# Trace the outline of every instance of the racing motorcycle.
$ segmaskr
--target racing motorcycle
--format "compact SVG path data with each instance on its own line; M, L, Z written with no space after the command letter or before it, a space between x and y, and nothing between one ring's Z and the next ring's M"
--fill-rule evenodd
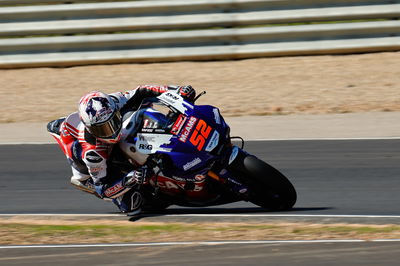
M239 137L241 146L234 145L230 133L230 128L225 121L218 108L208 105L196 105L187 101L178 94L171 92L165 92L159 96L144 100L138 110L125 115L121 133L121 140L114 154L113 164L128 172L139 166L149 167L153 173L141 187L146 201L145 210L158 211L166 208L171 205L176 205L190 207L205 207L241 201L249 201L263 208L274 211L288 210L295 204L297 196L295 189L289 180L279 171L265 162L243 150L244 141ZM205 93L203 91L195 100Z

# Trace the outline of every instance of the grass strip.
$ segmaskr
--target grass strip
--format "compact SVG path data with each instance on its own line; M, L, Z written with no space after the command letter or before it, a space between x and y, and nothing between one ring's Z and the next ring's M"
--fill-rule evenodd
M174 241L232 240L277 240L300 239L363 239L367 240L380 239L400 238L400 225L370 225L348 224L326 224L292 223L251 224L233 223L144 223L128 222L115 225L109 224L74 224L68 221L68 224L40 224L6 223L0 223L0 245L34 244L100 243L147 242Z

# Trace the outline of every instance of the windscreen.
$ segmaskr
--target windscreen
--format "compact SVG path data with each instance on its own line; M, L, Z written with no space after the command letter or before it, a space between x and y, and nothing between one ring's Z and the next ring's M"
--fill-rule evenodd
M151 107L147 108L142 115L142 131L151 131L155 130L161 132L169 132L175 120L175 116L173 112L166 106L160 103L152 103Z

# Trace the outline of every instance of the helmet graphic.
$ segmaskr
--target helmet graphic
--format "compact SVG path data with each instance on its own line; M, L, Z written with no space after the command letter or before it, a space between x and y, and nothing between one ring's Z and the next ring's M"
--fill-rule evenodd
M110 143L115 143L119 140L122 123L121 115L119 110L116 104L111 97L104 93L96 91L94 91L82 97L79 103L79 113L81 121L83 122L86 128L93 136L102 141Z

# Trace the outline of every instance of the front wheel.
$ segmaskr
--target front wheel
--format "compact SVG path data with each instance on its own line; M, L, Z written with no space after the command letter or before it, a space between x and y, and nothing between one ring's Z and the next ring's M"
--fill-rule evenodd
M249 186L250 193L249 196L249 201L261 207L274 211L279 211L288 210L292 208L296 202L297 198L297 194L295 189L289 180L279 171L270 165L254 156L245 154L241 154L234 164L234 172L238 173L240 180Z

